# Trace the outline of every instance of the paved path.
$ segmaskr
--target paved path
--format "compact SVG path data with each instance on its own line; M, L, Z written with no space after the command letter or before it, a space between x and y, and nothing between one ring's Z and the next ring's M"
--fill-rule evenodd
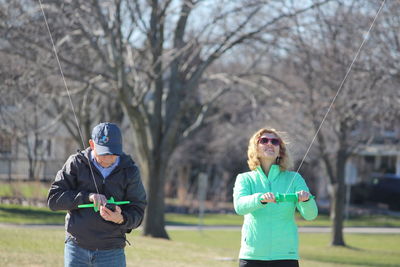
M344 227L344 233L350 233L383 234L400 234L400 227ZM237 226L205 226L201 227L197 226L166 226L167 230L240 230L241 228ZM299 227L299 232L304 233L330 233L332 228L328 227Z
M376 234L400 234L400 227L344 227L344 233L353 233ZM238 226L201 226L203 227L189 225L191 226L184 225L186 226L167 225L166 228L168 230L191 230L189 231L198 230L236 230L238 231L242 228ZM20 225L16 224L12 224L0 223L1 228L13 227L28 228L44 228L63 229L65 225L46 225L28 224ZM331 232L331 227L299 227L299 232L304 233L327 233Z

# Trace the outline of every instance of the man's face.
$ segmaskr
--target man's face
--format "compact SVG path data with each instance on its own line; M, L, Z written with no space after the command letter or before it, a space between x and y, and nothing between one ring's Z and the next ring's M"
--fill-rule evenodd
M96 152L94 153L96 161L103 167L106 168L112 165L116 161L118 156L116 155L97 155Z
M116 155L98 155L96 151L96 147L94 142L93 140L89 140L89 143L91 148L94 152L94 156L96 160L102 167L106 168L110 166L116 162L118 156Z

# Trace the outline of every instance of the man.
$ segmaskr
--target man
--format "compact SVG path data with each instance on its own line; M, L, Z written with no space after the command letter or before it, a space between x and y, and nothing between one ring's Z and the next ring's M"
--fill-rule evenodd
M51 210L68 210L65 221L66 233L64 262L66 266L126 266L124 249L126 240L125 234L129 233L140 225L143 219L146 202L146 194L140 176L139 170L130 157L122 152L122 137L121 132L117 125L108 122L99 124L93 128L92 137L89 141L90 147L69 157L63 167L57 174L55 179L50 188L48 198L48 205ZM115 212L104 205L111 196L116 201L131 201L128 205L114 206ZM98 213L92 208L78 208L78 205L92 202L99 209Z

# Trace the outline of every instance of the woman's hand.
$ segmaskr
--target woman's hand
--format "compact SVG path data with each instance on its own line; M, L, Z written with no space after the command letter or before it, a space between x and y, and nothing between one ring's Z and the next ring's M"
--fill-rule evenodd
M272 202L276 203L275 195L273 193L269 192L266 193L262 195L261 203L265 203L263 204L267 203Z
M310 194L306 191L302 190L297 192L296 193L298 197L298 201L300 202L304 202L309 200L310 196Z

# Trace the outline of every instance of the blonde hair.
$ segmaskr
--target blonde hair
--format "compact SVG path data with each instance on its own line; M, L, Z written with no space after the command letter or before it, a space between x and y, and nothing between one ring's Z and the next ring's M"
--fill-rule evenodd
M248 156L248 162L247 160L248 165L251 170L255 170L257 166L260 166L260 162L257 148L259 139L263 134L267 133L274 134L280 141L280 145L279 160L275 163L280 166L281 171L288 170L291 166L290 158L285 144L287 144L282 138L279 132L274 129L263 128L259 130L250 138L247 152Z

